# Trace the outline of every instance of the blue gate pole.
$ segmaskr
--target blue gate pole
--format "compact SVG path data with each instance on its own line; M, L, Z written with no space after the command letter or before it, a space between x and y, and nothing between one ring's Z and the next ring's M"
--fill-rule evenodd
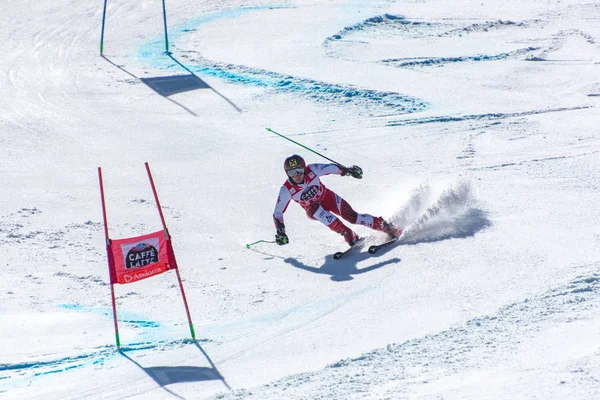
M165 43L166 53L169 54L169 46L167 28L166 15L166 11L165 0L162 0L163 8L163 17L164 25L165 39Z
M100 53L102 56L103 52L103 39L104 35L105 21L107 4L107 0L104 0L104 4L102 20L101 36L100 45Z

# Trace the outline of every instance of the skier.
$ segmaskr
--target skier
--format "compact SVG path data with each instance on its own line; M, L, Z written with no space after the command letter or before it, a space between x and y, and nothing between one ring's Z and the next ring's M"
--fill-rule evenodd
M312 164L306 165L305 161L300 155L294 154L284 160L284 169L288 178L281 187L273 215L276 229L275 239L278 245L284 245L290 242L286 234L283 215L291 199L297 202L306 212L308 217L322 223L335 232L341 234L349 245L353 246L360 238L354 231L342 223L336 216L340 216L350 223L363 225L375 230L383 232L394 238L398 237L402 233L401 229L386 221L381 217L375 217L369 214L358 214L347 201L323 185L320 180L321 175L338 174L344 176L351 176L358 179L362 179L362 169L355 165L348 168L333 164Z

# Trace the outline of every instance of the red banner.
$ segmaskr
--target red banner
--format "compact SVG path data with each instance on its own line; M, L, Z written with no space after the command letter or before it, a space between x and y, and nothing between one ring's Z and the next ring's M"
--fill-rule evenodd
M170 242L165 235L165 231L161 230L156 232L141 236L131 238L112 240L110 241L109 264L111 283L125 284L134 282L160 274L168 270L177 268L177 266Z

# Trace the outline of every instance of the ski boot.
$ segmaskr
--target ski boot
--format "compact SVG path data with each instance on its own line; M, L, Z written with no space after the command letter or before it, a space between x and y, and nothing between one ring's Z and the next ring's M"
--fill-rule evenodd
M392 238L398 238L402 234L403 230L390 223L386 221L381 217L374 218L373 229L383 232L387 234Z
M343 236L348 245L351 246L355 245L361 238L352 230L346 226L338 219L337 219L329 225L329 228L335 232Z

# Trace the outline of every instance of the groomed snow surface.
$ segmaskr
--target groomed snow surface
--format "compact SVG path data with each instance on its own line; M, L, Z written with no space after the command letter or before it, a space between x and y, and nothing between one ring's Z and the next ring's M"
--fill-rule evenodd
M155 0L108 0L102 56L100 50L103 2L4 0L0 6L0 95L0 182L3 189L0 204L0 399L278 399L600 400L600 5L594 1L430 0L284 0L279 2L228 0L166 0L169 54L165 53L162 2ZM331 256L346 246L343 240L291 203L284 217L291 244L249 243L274 240L272 213L284 175L281 164L287 155L298 152L309 162L326 162L324 158L270 132L266 127L344 165L359 164L365 172L362 180L332 175L322 181L360 212L381 215L406 229L399 243L371 257L364 247L337 261ZM144 165L149 163L176 254L197 340L192 340L177 278L173 271L128 285L114 285L121 349L116 345L97 167L102 167L110 238L141 236L163 228ZM386 240L383 235L355 225L369 245Z

